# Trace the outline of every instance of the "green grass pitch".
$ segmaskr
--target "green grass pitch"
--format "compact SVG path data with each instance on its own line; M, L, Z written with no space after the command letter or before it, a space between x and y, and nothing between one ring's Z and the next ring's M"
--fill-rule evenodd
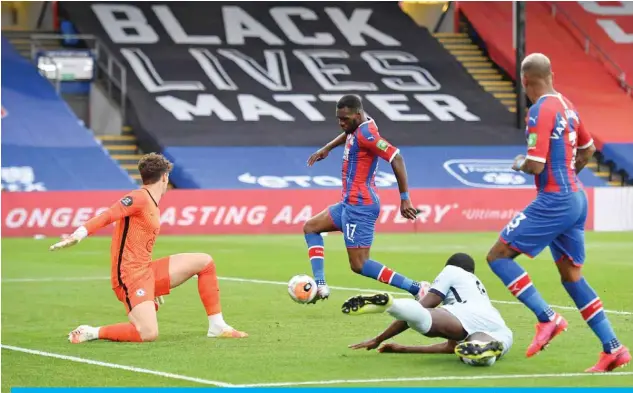
M453 355L380 354L374 351L352 351L347 346L375 335L390 323L388 315L346 316L339 311L343 300L355 293L350 287L398 291L350 272L341 234L326 236L326 274L329 285L336 286L329 300L308 306L292 303L283 284L294 274L311 272L303 236L162 236L156 241L155 258L181 252L207 252L215 258L220 279L223 312L228 323L251 334L244 340L216 340L206 338L207 320L193 281L173 290L158 313L160 334L158 342L141 344L99 342L71 345L66 340L68 332L80 324L100 325L126 321L123 305L116 300L109 283L109 238L90 238L71 249L51 253L46 250L55 239L2 239L2 393L16 386L201 386L212 383L238 385L311 382L331 383L335 386L633 386L633 373L629 367L607 375L582 375L584 369L594 364L602 347L581 318L563 288L548 251L533 260L521 256L518 261L528 270L537 288L571 323L568 331L556 339L548 349L530 360L523 355L534 333L535 319L527 308L514 303L514 299L485 264L485 254L497 234L377 234L371 257L410 277L432 281L451 252L470 252L478 263L477 273L489 292L515 336L514 346L506 357L490 368L474 368L461 364ZM588 233L585 275L601 297L613 325L622 342L633 349L633 233ZM409 331L394 340L401 343L429 343L435 341ZM5 346L40 351L36 353L18 352ZM114 369L112 365L128 366L124 369ZM61 359L58 354L74 358Z

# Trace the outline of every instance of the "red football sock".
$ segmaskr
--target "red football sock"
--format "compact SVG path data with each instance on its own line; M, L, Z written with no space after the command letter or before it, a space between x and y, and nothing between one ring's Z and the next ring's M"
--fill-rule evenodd
M215 265L212 260L203 270L198 273L198 289L201 300L205 308L207 315L213 315L221 312L219 288Z
M104 326L99 329L99 339L114 341L125 342L142 342L141 336L135 326L128 322L126 323L121 323L112 325Z

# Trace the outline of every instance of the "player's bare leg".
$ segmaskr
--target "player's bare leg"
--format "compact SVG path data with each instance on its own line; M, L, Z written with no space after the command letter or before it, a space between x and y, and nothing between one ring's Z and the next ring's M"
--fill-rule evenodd
M413 295L418 301L421 296L424 289L421 286L420 282L408 278L398 273L386 266L376 261L370 259L370 247L358 247L356 248L347 248L349 261L351 270L358 274L371 278L378 281L406 291Z
M343 304L341 310L344 314L351 315L357 315L383 313L387 313L396 319L407 322L410 327L420 333L428 337L442 337L450 340L461 341L467 336L467 332L463 328L461 322L453 315L449 312L441 308L428 309L424 307L416 300L409 298L394 298L390 293L377 293L373 294L364 294L351 297L346 300Z
M563 285L578 308L583 318L601 341L604 350L600 353L598 362L592 367L586 370L588 372L609 372L619 367L623 367L631 361L632 357L627 347L621 344L617 338L605 313L603 307L602 302L596 293L589 285L582 274L581 266L577 265L568 256L564 256L556 262L562 281Z
M526 271L514 260L521 253L499 239L488 253L487 260L492 270L502 281L514 296L530 309L536 315L538 320L535 337L526 352L526 356L530 357L538 353L548 345L552 339L567 329L568 323L562 316L554 312L542 297L535 287Z
M308 249L308 253L314 278L317 285L317 295L311 303L328 298L330 293L329 289L326 283L324 269L324 242L321 233L337 231L340 230L336 226L330 214L330 206L307 221L304 225L303 229L304 235Z
M220 297L220 293L215 264L211 256L203 253L183 253L170 256L169 265L170 288L175 288L188 280L196 274L198 277L198 292L208 317L209 322L208 337L237 338L246 338L248 335L233 328L224 321L221 310Z

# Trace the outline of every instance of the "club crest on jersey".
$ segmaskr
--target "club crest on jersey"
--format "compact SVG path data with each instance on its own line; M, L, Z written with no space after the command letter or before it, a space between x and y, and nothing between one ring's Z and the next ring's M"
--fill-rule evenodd
M139 297L141 297L145 295L145 290L141 288L136 291L136 295Z
M388 144L385 140L381 139L377 142L377 144L376 145L378 149L385 151L386 151L389 145Z
M127 207L131 206L133 202L133 200L131 196L127 196L122 199L121 200L121 204Z

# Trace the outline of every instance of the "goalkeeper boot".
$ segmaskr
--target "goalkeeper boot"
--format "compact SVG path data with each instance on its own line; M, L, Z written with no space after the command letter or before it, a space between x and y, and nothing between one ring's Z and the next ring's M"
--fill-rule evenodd
M75 344L82 343L88 341L97 340L99 337L99 332L98 328L86 325L81 325L74 330L69 333L68 338L69 342Z

